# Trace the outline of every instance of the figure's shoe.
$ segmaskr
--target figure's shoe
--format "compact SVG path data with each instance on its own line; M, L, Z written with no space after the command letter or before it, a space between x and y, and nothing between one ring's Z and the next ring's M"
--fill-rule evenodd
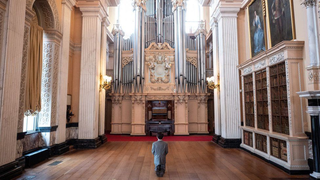
M163 175L161 172L161 165L158 165L156 168L156 174L158 177L163 177ZM162 176L160 175L162 174Z

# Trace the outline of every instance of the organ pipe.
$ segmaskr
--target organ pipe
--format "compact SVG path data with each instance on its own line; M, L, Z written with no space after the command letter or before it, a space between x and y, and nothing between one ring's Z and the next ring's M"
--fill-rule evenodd
M135 20L134 41L134 49L133 54L134 60L133 58L134 68L134 75L133 80L134 92L137 93L143 93L144 79L144 58L145 40L144 36L145 18L145 13L146 9L145 5L145 1L137 0L135 0L134 5Z
M119 24L115 24L113 28L112 33L114 36L114 64L113 83L113 93L120 93L121 91L121 85L122 81L121 77L122 63L122 43L124 34Z
M175 58L176 72L175 76L176 80L176 92L179 93L185 93L186 91L186 83L187 79L186 74L186 60L185 39L185 9L184 4L185 6L185 0L174 0L173 2L172 0L174 11L174 21L175 27L174 31L175 35Z
M206 72L206 68L205 64L206 60L205 45L205 40L206 34L205 25L203 21L201 21L197 30L195 34L197 38L197 42L198 62L198 92L201 93L206 93Z

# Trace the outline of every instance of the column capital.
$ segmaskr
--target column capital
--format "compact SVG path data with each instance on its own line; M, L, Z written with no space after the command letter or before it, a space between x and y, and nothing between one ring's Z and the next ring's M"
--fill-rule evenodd
M185 8L186 2L186 0L172 0L173 10L173 11L178 7L180 7Z
M219 20L223 17L234 17L236 18L239 11L242 6L242 1L234 0L233 1L232 3L225 0L223 1L221 0L221 1L212 5L213 12L211 16L213 18L217 18L217 20Z
M314 0L305 0L300 4L303 5L307 8L310 7L314 7L316 5L316 1Z
M75 6L76 2L75 0L62 0L62 2L61 3L65 5L71 10L72 10L72 7Z
M136 7L140 7L145 11L146 11L146 7L145 3L146 5L146 0L134 0L133 5L134 9Z
M199 22L198 28L195 33L195 36L197 36L201 33L205 35L207 34L207 32L205 28L205 20L204 22L203 20Z
M101 4L100 0L94 0L90 1L82 0L77 0L76 6L79 7L83 17L99 17L102 21L102 18L107 17L107 12L103 5L104 4Z
M121 24L114 24L111 34L112 33L114 37L117 33L120 33L120 35L124 36L125 34L122 29L120 25Z

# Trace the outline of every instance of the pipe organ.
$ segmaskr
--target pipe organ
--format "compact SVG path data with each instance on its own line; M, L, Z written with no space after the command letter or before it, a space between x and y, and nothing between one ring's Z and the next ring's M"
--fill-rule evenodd
M186 34L185 28L186 18L185 0L150 0L146 2L141 0L134 0L133 7L135 18L134 34L128 39L123 39L124 34L121 29L120 25L115 25L113 31L114 39L114 70L112 100L112 128L111 133L116 134L146 135L146 125L152 120L147 102L153 102L160 101L164 103L169 102L171 107L170 115L164 115L160 117L170 117L170 119L163 119L163 122L173 124L174 128L174 135L187 135L190 133L208 133L207 103L206 78L206 72L205 65L206 61L205 48L205 44L206 34L203 22L199 24L198 30L192 34ZM161 119L156 121L161 125ZM154 125L158 123L150 123Z

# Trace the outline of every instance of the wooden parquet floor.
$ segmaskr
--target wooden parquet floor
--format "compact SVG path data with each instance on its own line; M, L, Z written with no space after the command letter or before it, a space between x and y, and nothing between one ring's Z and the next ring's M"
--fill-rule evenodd
M178 142L168 142L169 146L169 153L167 156L167 169L163 178L158 178L154 171L153 156L151 153L151 148L152 142L108 142L97 149L83 150L73 150L63 155L55 157L32 168L26 169L24 174L17 178L23 180L38 180L57 179L61 180L65 179L69 180L88 179L92 180L96 179L111 180L150 180L154 179L173 180L216 180L257 179L309 179L308 175L291 176L270 164L240 149L224 149L217 145L211 142L194 142L180 141ZM51 165L55 162L58 165ZM61 163L56 161L62 161Z

